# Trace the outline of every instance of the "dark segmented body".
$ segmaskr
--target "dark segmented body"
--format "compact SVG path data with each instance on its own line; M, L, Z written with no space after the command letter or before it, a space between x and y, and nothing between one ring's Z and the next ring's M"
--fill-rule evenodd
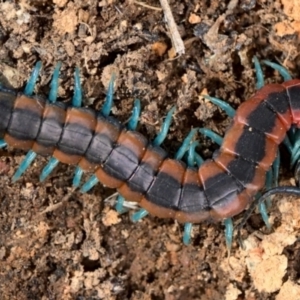
M21 95L17 95L9 91L0 91L0 137L13 147L25 150L31 149L43 156L52 155L63 163L78 165L84 170L95 173L100 182L109 187L117 189L120 194L129 200L137 202L151 214L164 218L173 218L183 222L196 223L205 220L217 221L234 216L244 210L252 201L255 194L264 187L266 173L270 168L276 156L277 150L291 124L300 125L300 80L291 80L281 84L270 84L261 89L251 98L239 107L232 123L226 134L221 149L214 153L213 159L205 162L198 170L190 168L180 161L168 158L166 153L162 148L153 146L138 132L128 131L114 118L101 116L92 109L68 107L60 103L51 104L45 101Z

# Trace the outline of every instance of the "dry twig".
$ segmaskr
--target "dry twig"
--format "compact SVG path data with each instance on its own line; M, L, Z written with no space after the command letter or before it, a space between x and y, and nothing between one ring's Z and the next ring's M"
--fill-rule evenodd
M177 27L169 5L168 0L160 0L161 6L163 10L164 14L169 30L173 47L178 55L181 55L185 53L185 47L177 28Z

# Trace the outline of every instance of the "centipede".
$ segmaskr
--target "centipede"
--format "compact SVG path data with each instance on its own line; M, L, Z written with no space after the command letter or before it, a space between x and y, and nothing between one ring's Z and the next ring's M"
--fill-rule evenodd
M70 105L57 101L58 80L60 64L54 70L50 91L47 101L32 94L41 66L40 61L36 66L23 92L19 93L13 90L0 86L0 147L8 146L28 152L12 180L17 181L37 155L51 157L40 178L43 182L59 162L76 166L73 184L79 187L82 173L87 172L93 175L81 188L81 192L87 192L98 182L110 188L116 189L120 196L117 204L118 210L122 209L124 199L135 202L142 208L135 216L136 220L147 213L160 218L170 218L185 224L185 240L189 239L188 233L192 224L206 221L215 222L223 221L230 232L232 218L247 209L254 202L256 194L264 189L268 175L278 156L278 147L284 141L291 127L300 127L300 79L291 79L283 70L283 66L271 65L286 75L284 83L263 84L251 98L241 104L232 115L233 119L223 138L220 142L220 149L213 153L212 159L203 161L195 150L197 143L192 139L198 128L194 128L186 139L175 158L171 158L160 145L167 132L164 128L154 141L148 141L136 128L140 106L139 102L135 103L133 115L126 127L110 114L113 90L113 77L110 83L105 102L101 111L96 111L91 108L82 107L82 93L79 76L79 68L75 70L75 90L73 99ZM296 187L275 187L268 195L282 192L297 193ZM229 111L228 105L220 99L210 98L213 102ZM291 150L294 162L299 160L299 146ZM164 124L168 127L175 107L169 113ZM191 153L187 162L182 161L183 153ZM256 61L256 72L261 71ZM208 136L213 134L205 131Z

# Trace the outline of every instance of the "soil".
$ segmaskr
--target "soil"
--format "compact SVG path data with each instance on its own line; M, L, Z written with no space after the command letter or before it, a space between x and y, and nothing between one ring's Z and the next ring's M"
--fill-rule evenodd
M134 99L140 98L143 109L139 129L148 139L153 139L168 111L176 105L176 111L168 136L163 146L172 156L192 127L207 127L223 135L230 121L222 111L202 96L206 94L226 100L235 108L255 92L255 75L252 59L254 55L260 60L266 59L284 65L295 78L300 77L299 41L300 27L300 0L181 1L169 0L170 7L185 48L185 54L176 55L159 1L69 0L21 0L17 1L0 1L0 71L2 84L21 91L37 61L42 61L43 68L35 90L37 94L47 97L52 72L58 61L62 62L59 96L62 101L70 100L73 92L73 73L77 65L80 69L85 105L99 110L103 102L112 72L116 75L115 103L112 112L115 117L125 122L130 115ZM190 299L248 299L300 300L300 202L294 197L276 197L270 212L271 232L267 231L258 213L253 215L242 232L246 249L241 248L235 238L229 258L225 242L223 224L204 224L193 226L191 245L185 246L182 242L182 225L170 220L163 220L149 216L135 224L130 221L130 213L119 215L113 209L112 201L104 201L115 192L98 184L88 195L71 188L74 167L61 164L44 183L39 183L39 174L48 159L38 158L20 180L13 184L11 178L25 156L24 152L10 148L1 150L0 171L0 287L1 299L165 299L169 300ZM217 146L208 139L198 135L201 146L198 151L208 159ZM292 173L288 170L289 157L283 154L280 184L291 184ZM282 82L279 73L264 66L266 82ZM234 218L235 225L241 220L242 214Z

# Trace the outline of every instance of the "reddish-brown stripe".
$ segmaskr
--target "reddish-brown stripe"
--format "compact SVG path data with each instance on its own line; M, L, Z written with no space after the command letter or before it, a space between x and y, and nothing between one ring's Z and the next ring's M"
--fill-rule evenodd
M249 196L253 196L261 189L262 189L265 184L266 175L266 171L262 168L260 166L256 166L254 177L252 181L246 185L247 192ZM225 170L227 170L227 167L234 157L230 154L224 153L225 152L220 152L220 154L214 159L217 164Z
M20 95L15 99L14 108L14 109L29 110L30 110L35 113L41 115L41 119L42 118L42 114L45 106L45 101L30 98L24 95ZM4 139L7 143L9 145L15 148L27 151L31 149L32 149L34 142L33 140L20 140L11 136L11 135L7 133L4 135Z
M203 221L209 219L210 213L210 212L206 210L203 210L199 211L191 212L187 213L183 211L176 211L175 216L174 218L180 222L185 223L185 222L198 223ZM198 170L187 168L183 179L183 186L188 184L193 185L195 185L199 187L199 189L202 189L201 183L198 174ZM184 198L180 200L184 201Z
M64 108L59 106L47 103L44 109L43 116L43 120L52 118L57 120L59 124L64 124L65 122L66 116L66 112ZM32 147L33 151L40 155L45 156L51 155L52 156L55 149L55 147L45 147L41 145L36 141L35 141Z
M221 221L225 219L230 218L236 215L245 210L245 209L248 205L253 199L253 197L248 195L247 190L243 190L235 199L230 201L231 202L225 201L223 201L216 206L213 207L210 211L210 215L212 220L217 221Z
M249 126L248 117L257 107L258 105L262 103L262 99L257 97L252 97L247 101L243 103L240 105L234 118L234 123L237 124L237 123L244 124L248 126ZM271 139L278 144L282 142L285 137L286 133L286 124L283 124L280 120L279 115L275 122L275 125L272 132L265 132L266 135Z
M152 148L151 147L146 149L141 160L140 164L146 164L148 165L153 169L155 174L161 165L164 159L158 152L152 150ZM129 184L125 183L118 189L118 191L124 198L129 199L130 199L130 201L140 202L142 198L143 195L141 193L133 191L132 190L128 185Z
M240 154L235 151L236 144L241 137L244 131L247 130L251 130L251 128L247 127L245 127L245 125L234 122L234 123L226 133L221 149L223 152L228 153L232 155L238 155ZM261 161L257 162L263 169L268 170L272 164L276 156L278 147L276 143L272 140L266 137L266 143L265 148L264 150L266 154L264 157Z
M65 123L66 124L72 123L79 124L84 127L90 128L90 132L95 130L96 123L96 119L94 115L89 111L83 110L79 110L76 108L68 108L66 112L66 116ZM79 162L82 158L82 156L78 155L72 155L65 153L59 149L55 149L53 155L55 158L64 163L69 164L78 164ZM80 143L80 141L77 142Z

